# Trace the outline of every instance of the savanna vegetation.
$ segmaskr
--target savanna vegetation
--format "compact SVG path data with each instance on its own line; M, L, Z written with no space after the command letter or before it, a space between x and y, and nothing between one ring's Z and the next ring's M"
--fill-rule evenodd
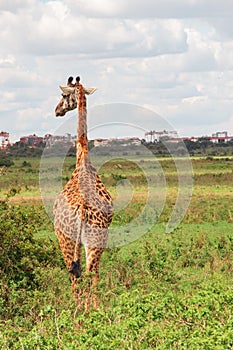
M171 215L177 196L177 175L174 160L163 157L159 161L166 180L166 201L161 214L158 218L145 217L145 221L151 222L150 229L140 238L130 244L108 249L103 254L100 267L101 281L97 291L100 302L99 309L86 311L82 308L77 309L71 291L69 277L53 229L53 225L41 201L39 187L39 177L40 157L8 157L12 164L1 165L0 180L0 226L1 316L0 349L55 349L92 349L162 349L213 349L224 350L233 348L233 287L232 283L233 271L233 210L232 206L233 194L233 158L229 155L222 157L207 156L193 158L194 180L193 193L189 207L183 220L173 232L166 233L165 225ZM138 154L137 162L129 161L123 157L106 161L102 158L99 170L102 179L114 197L118 198L116 188L126 180L134 185L133 200L117 210L111 227L122 227L134 220L140 210L145 206L147 182L141 166L153 176L157 168L152 157L142 158ZM75 164L75 157L66 157L60 179L64 184L69 177ZM48 163L48 172L53 172Z

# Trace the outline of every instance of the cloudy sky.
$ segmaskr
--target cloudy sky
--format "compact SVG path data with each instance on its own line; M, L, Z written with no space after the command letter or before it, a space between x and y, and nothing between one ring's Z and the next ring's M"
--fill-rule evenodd
M61 93L58 86L66 83L67 77L80 75L83 84L87 86L95 86L99 89L88 98L89 126L95 129L93 137L115 137L126 136L127 132L124 127L115 129L117 123L128 123L135 126L128 133L143 137L141 129L158 131L161 126L155 116L159 115L172 128L176 129L181 136L208 135L214 132L226 130L232 135L233 129L233 0L62 0L51 1L39 0L0 0L0 130L9 131L11 139L15 141L21 136L35 133L41 136L47 133L54 133L65 120L54 116L54 109L59 100ZM71 112L70 116L76 123L76 112ZM133 113L134 107L129 111L128 105L135 106L137 113ZM106 128L94 127L108 123ZM116 108L119 103L122 108Z

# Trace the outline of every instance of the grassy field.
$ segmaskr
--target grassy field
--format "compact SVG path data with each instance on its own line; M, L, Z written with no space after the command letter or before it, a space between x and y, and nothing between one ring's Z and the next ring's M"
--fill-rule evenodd
M69 279L53 229L53 225L45 210L41 201L39 184L40 158L17 158L11 167L3 169L0 178L0 198L10 198L2 202L0 210L0 231L2 231L0 254L1 268L1 322L0 349L105 349L206 349L233 349L233 231L232 227L233 217L233 158L193 158L194 184L192 198L186 214L179 226L171 233L166 233L166 225L171 215L177 196L177 173L173 160L166 158L159 159L160 168L153 158L148 158L130 162L124 159L117 159L105 163L103 159L99 160L99 172L117 204L112 228L120 229L133 222L146 203L147 183L148 176L156 181L161 173L166 181L166 200L160 216L156 218L150 216L150 212L146 213L145 222L149 222L149 229L137 240L127 245L106 250L102 256L100 272L101 281L97 291L100 302L99 310L86 311L82 308L77 309L72 296ZM43 171L44 178L52 176L58 183L65 183L69 177L75 164L75 159L67 156L61 174L57 173L49 162ZM126 186L121 192L121 186ZM140 225L137 230L143 230Z

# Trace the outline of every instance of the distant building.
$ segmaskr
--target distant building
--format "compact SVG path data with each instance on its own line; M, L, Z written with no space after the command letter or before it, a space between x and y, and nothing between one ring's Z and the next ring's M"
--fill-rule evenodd
M145 133L145 138L147 142L156 143L154 142L159 142L163 140L171 140L174 142L178 142L178 136L177 131L169 131L165 130L161 131L157 131L153 130L154 131L149 131Z
M0 149L4 150L5 149L9 146L10 146L9 133L4 131L1 131L0 134L1 143L0 144Z
M189 137L178 137L178 135L176 131L169 131L163 130L165 131L149 131L145 133L145 138L147 143L154 142L152 143L166 140L168 142L179 142L188 140L194 142L200 141L203 140L203 136L201 137L193 137L195 136ZM214 133L210 136L204 136L204 138L208 139L213 142L216 143L222 143L230 141L233 141L233 136L228 136L228 135L227 131L221 131L223 132L218 132Z
M68 133L64 134L66 135L56 135L46 134L43 139L47 146L50 146L57 142L73 142L73 137Z
M94 147L105 146L108 144L109 140L107 139L95 139L94 142Z
M129 137L127 138L119 138L101 139L95 139L94 142L94 147L105 146L110 146L115 142L119 143L122 146L136 145L140 145L141 144L141 140L139 138L135 137Z
M213 133L211 137L210 138L211 141L215 143L226 143L224 142L232 141L233 140L233 136L228 136L228 132L226 131L221 131L223 132L219 132Z
M42 137L40 137L35 134L27 136L25 136L21 137L20 139L20 143L22 143L29 146L36 146L43 142L44 140L44 138Z
M153 130L145 133L145 139L147 143L156 143L162 141L177 143L188 140L194 142L203 141L203 139L207 139L215 143L223 143L233 141L233 136L228 136L228 131L221 131L214 133L210 136L194 137L195 136L187 137L179 137L177 131L169 131L165 130L161 131L157 131ZM76 136L72 136L69 132L64 135L55 135L47 134L43 137L40 137L35 134L27 136L20 137L20 143L33 147L45 143L49 147L56 143L69 142L74 146L76 142ZM94 143L94 147L102 147L106 146L109 147L115 144L122 146L141 145L142 140L137 137L127 137L125 138L113 138L105 139L99 138L91 141ZM3 149L10 145L9 137L9 133L1 131L0 134L0 148Z

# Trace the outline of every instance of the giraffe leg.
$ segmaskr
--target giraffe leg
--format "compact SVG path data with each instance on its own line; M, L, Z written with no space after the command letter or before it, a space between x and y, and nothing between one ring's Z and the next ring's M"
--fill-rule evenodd
M81 245L76 246L76 242L72 240L61 232L62 231L56 230L56 234L58 238L59 242L62 252L66 266L69 272L72 284L72 293L73 293L78 304L79 306L80 304L81 291L77 291L77 276L82 274L81 273ZM77 273L77 267L80 267L79 268L80 274ZM80 266L77 266L77 261L79 265ZM76 249L76 253L75 255L75 251Z
M99 281L99 269L100 259L102 254L104 250L103 248L95 248L85 247L86 255L86 275L90 274L90 281L86 298L85 308L89 310L91 301L95 309L96 308L98 307L98 300L97 295L96 295L94 290L93 290Z

